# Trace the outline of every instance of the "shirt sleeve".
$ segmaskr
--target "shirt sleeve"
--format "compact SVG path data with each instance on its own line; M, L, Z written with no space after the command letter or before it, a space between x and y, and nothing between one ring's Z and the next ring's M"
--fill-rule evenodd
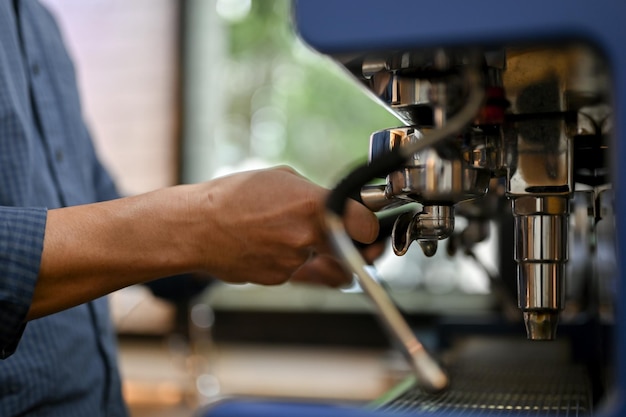
M47 208L32 208L0 207L0 358L4 359L14 353L25 327L25 319L31 305L33 293L39 272L47 214Z

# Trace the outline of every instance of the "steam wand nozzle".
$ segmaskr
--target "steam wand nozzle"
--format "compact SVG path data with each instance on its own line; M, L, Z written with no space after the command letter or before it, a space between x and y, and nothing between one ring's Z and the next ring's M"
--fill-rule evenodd
M342 220L337 214L328 211L326 219L327 226L331 232L331 240L338 252L344 256L344 260L356 275L360 285L369 296L378 310L379 317L392 338L397 342L402 353L409 363L416 377L418 386L425 391L432 393L437 393L446 389L450 383L448 377L441 367L427 351L415 335L383 288L370 276L365 267L366 265L358 251L345 231Z

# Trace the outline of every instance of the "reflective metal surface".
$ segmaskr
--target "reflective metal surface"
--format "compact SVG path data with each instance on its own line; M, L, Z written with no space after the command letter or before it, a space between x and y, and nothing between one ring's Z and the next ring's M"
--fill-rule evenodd
M567 198L551 196L543 197L526 196L513 200L513 213L515 217L515 260L518 266L518 306L522 310L528 337L534 340L551 340L555 338L559 312L564 308L565 290L565 265L568 255L567 249L568 237L567 233L569 205Z
M455 112L464 105L459 99L463 90L463 79L459 76L462 71L456 71L456 67L464 61L463 57L447 53L445 50L439 50L415 52L411 51L367 54L357 57L350 56L340 60L363 84L375 97L392 110L406 125L421 126L435 125L433 108L437 106L445 110L444 119ZM445 84L440 83L442 72L452 76Z
M432 256L436 252L439 240L448 238L454 229L454 204L482 196L486 193L492 173L487 168L490 157L486 155L485 139L473 139L469 146L464 147L465 154L460 154L458 146L455 142L443 142L440 146L415 153L404 165L387 176L384 188L369 187L362 190L361 196L366 205L375 211L405 203L418 202L422 205L422 209L414 214L404 213L395 223L392 238L392 246L396 255L404 255L413 241L418 241L426 256ZM400 148L404 148L417 144L422 138L424 133L433 129L420 130L414 127L403 127L389 129L373 133L370 139L370 160L374 160L387 152Z
M426 256L433 256L436 252L438 240L448 238L454 229L454 223L453 208L450 206L423 206L422 210L416 213L402 213L396 220L392 234L392 247L396 255L400 256L405 254L413 241L418 241Z
M454 228L454 206L461 202L484 197L493 176L504 179L504 193L511 201L512 213L515 218L513 256L517 264L518 304L524 314L529 338L545 340L554 338L558 314L564 308L566 263L568 259L569 221L569 202L575 190L574 174L593 185L606 179L602 151L595 151L605 145L593 129L606 124L608 97L607 76L600 57L592 49L573 43L562 47L518 48L485 53L485 99L482 109L466 127L435 146L417 153L402 166L387 175L385 187L379 185L368 207L379 210L407 202L417 202L424 208L412 217L405 213L397 222L392 241L396 255L404 255L412 241L418 241L428 257L437 250L437 242L450 236ZM425 132L441 129L460 106L463 88L459 69L464 67L464 58L451 50L434 50L379 52L351 61L349 68L373 94L410 126L375 132L370 139L370 160L396 148L408 147L419 141ZM588 149L596 162L581 162L580 146ZM578 152L578 169L574 162L574 150Z

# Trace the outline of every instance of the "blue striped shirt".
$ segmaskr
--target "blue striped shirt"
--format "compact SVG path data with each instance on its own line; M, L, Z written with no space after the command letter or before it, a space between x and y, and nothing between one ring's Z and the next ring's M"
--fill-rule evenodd
M97 159L88 131L83 121L73 67L53 18L36 0L0 0L0 356L0 416L126 416L117 368L115 339L105 299L97 300L23 325L37 278L42 249L47 209L112 199L118 196L112 181Z

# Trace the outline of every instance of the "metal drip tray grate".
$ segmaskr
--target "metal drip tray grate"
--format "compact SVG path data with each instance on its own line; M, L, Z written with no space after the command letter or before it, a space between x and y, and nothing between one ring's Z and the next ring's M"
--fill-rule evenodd
M408 390L382 406L387 411L415 412L417 414L445 414L451 416L489 416L494 415L517 416L590 416L592 412L592 386L584 366L570 364L567 359L569 355L559 346L550 346L544 343L529 345L525 343L503 344L499 343L494 346L488 344L471 347L456 358L447 369L451 379L450 390L440 395L431 395L414 388Z

